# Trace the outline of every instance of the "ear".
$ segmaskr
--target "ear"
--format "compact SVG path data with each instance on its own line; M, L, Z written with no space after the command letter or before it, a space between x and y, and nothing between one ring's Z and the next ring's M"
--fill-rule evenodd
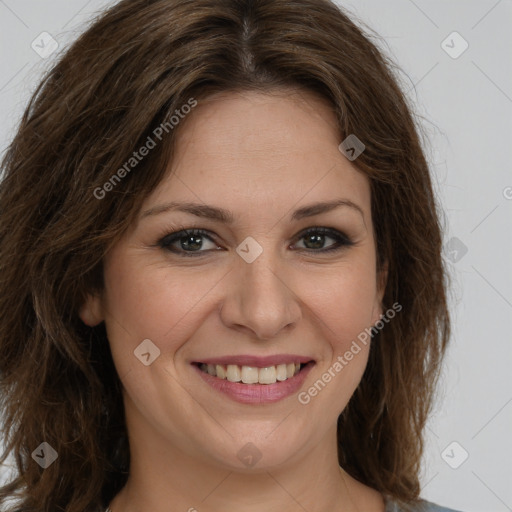
M84 303L81 307L79 311L79 316L83 322L85 324L91 327L98 325L102 321L104 320L102 304L101 303L101 298L99 294L88 294L86 299Z
M389 262L385 261L382 266L380 270L377 274L377 288L375 300L373 309L372 314L372 324L374 324L380 319L383 312L382 302L386 288L387 281L388 277L388 263Z

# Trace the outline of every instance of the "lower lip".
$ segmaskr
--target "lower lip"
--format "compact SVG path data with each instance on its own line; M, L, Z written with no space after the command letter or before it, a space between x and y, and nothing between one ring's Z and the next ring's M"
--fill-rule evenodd
M310 362L297 374L291 378L272 384L245 384L238 382L231 382L226 379L221 379L204 372L195 364L192 365L199 374L202 379L213 388L225 394L237 402L249 404L275 402L285 398L295 393L299 390L312 367L314 366L315 362Z

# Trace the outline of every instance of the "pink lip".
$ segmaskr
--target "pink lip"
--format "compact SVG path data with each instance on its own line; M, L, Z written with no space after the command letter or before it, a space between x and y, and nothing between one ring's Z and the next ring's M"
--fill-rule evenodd
M313 360L313 358L294 354L276 354L278 355L266 356L255 356L249 355L229 356L225 356L213 358L202 359L197 361L193 361L193 363L202 363L216 365L222 365L235 364L239 366L249 366L261 368L290 363L299 363L304 364Z
M201 371L198 365L192 363L192 366L199 374L202 379L214 389L227 395L234 400L238 402L247 404L268 403L275 402L285 398L293 394L299 390L312 367L316 364L313 361L304 367L300 372L293 377L281 382L277 382L274 384L247 384L231 382L227 380L218 378ZM290 355L288 355L287 361L290 361ZM272 366L272 364L264 363L268 366ZM235 360L231 357L230 361ZM304 362L312 360L308 359Z

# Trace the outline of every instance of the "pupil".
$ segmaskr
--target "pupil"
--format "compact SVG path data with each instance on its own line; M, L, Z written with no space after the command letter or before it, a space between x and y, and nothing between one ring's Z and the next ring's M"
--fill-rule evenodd
M308 235L306 238L306 243L308 239L312 242L313 246L313 248L322 248L324 241L324 235L320 235L316 234L318 235ZM307 242L306 245L307 247Z
M188 238L184 238L185 242L181 244L183 249L187 248L192 250L196 249L200 249L202 245L201 236L197 235L189 235Z

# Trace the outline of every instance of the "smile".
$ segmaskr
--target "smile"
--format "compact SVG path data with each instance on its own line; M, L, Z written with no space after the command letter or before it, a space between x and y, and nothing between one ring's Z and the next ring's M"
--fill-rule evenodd
M248 404L259 404L279 401L299 391L303 384L309 372L315 366L315 361L302 357L302 362L286 362L281 356L277 364L270 364L272 361L250 360L238 361L238 363L244 362L249 364L231 364L227 359L204 362L193 362L192 366L203 381L207 384L209 388L219 392L237 402Z
M267 385L285 381L297 374L304 365L299 363L292 363L282 364L260 368L253 366L240 366L235 364L221 365L205 364L203 363L199 366L202 371L220 379L225 379L231 382L241 382L245 384L263 384Z

